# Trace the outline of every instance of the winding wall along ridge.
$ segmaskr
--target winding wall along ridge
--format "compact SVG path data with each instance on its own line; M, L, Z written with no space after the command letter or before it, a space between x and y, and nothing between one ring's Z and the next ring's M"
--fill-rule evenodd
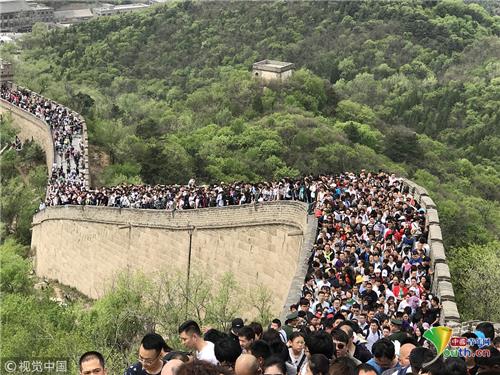
M17 116L17 123L23 125L28 125L29 130L24 126L19 126L14 121L14 126L18 129L20 138L24 141L33 139L45 151L46 157L46 163L50 180L50 173L56 159L56 150L53 142L54 138L50 125L43 119L36 116L24 109L10 103L2 98L0 98L0 111L9 113ZM90 187L91 183L89 166L88 151L88 135L87 126L84 118L78 113L53 100L52 100L21 86L16 85L8 81L8 88L15 90L22 90L54 104L67 109L80 120L82 125L81 140L84 147L83 159L84 161L84 167L82 171L84 186Z
M253 282L267 282L271 285L286 285L280 288L280 302L274 305L276 313L280 307L284 316L290 303L296 302L307 268L307 258L315 237L317 220L307 214L307 205L299 202L279 201L262 204L168 212L155 210L120 209L107 207L69 206L50 207L34 216L32 247L37 250L36 269L39 275L51 278L75 287L91 297L98 297L105 290L105 285L119 269L133 269L142 263L147 266L147 258L156 255L168 265L187 266L186 253L188 227L196 227L195 233L200 233L201 242L193 245L198 259L213 259L212 266L219 270L226 269L222 264L238 272L248 266L244 257L236 259L234 255L248 250L256 260L262 256L261 269L241 273L244 284L249 286L248 277ZM457 325L460 320L445 254L436 206L425 189L408 180L403 180L411 193L427 211L432 264L434 268L433 291L443 301L442 324ZM0 106L12 113L21 126L21 134L25 139L34 138L46 152L49 172L54 160L54 148L50 128L47 123L28 112L1 99ZM85 149L85 176L86 186L90 186L88 155L88 137L85 122L81 116L76 114L83 122L82 136ZM220 246L211 249L209 244L223 242L226 235L238 244L229 252ZM275 273L266 271L274 251L283 256L275 260L284 268ZM262 240L271 242L272 246L259 247ZM284 247L294 250L293 254L281 253ZM153 236L158 246L153 246L147 235ZM177 243L172 248L178 257L169 250L169 243ZM137 232L139 240L133 240L132 231ZM101 262L105 266L95 270L95 264ZM293 259L292 263L284 264L288 258ZM143 255L131 254L131 247L139 254ZM223 233L238 229L238 233ZM128 227L128 236L122 231ZM74 276L82 272L84 277ZM124 247L128 249L123 257Z
M455 300L450 271L446 261L446 257L441 230L439 223L439 218L435 203L430 197L426 189L405 178L403 181L417 201L427 212L427 219L429 227L429 231L428 242L430 246L430 251L431 263L434 268L432 287L432 291L439 297L442 302L441 324L446 324L453 328L458 327L460 320L460 315Z
M18 136L24 142L33 139L44 151L46 155L46 166L49 173L53 165L55 152L50 127L42 120L22 109L9 103L1 98L0 99L0 113L9 113L16 116L16 120L13 125L19 131Z

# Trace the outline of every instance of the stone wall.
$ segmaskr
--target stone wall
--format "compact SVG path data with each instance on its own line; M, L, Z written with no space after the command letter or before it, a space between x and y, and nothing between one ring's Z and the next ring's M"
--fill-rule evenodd
M441 230L439 223L439 218L435 203L429 196L428 192L422 187L409 180L404 179L404 184L409 188L410 192L421 206L427 211L427 217L429 228L429 236L428 240L430 247L431 264L434 268L432 284L432 292L440 298L443 306L441 318L441 325L445 324L451 327L457 326L460 320L460 316L455 301L455 297L451 280L450 271L446 261L446 257Z
M46 164L50 172L55 159L55 151L52 134L49 126L44 120L40 119L29 112L11 104L7 101L0 99L0 113L5 112L9 112L13 117L13 126L19 130L19 136L22 141L34 139L40 145L45 152L46 156ZM82 121L82 140L84 147L84 168L82 172L84 175L84 182L87 187L91 186L90 174L89 170L88 135L87 126L83 117L79 113L69 110ZM15 88L30 92L47 100L62 106L63 105L21 86L8 82L9 86Z
M0 99L0 113L5 114L9 113L12 117L13 121L12 126L19 131L18 136L24 142L32 139L45 151L46 157L46 163L48 171L51 170L54 160L54 147L52 137L52 135L48 126L43 120L39 119L28 112L18 107L13 105L2 99Z
M307 268L307 261L316 233L317 219L307 214L307 206L303 203L282 201L263 204L187 211L123 210L113 208L73 206L51 207L35 215L33 222L32 248L36 250L36 273L74 287L93 298L99 297L118 271L142 269L151 271L169 268L187 269L189 245L189 228L194 227L192 238L192 265L218 277L226 271L232 271L242 287L248 289L260 283L271 287L276 298L273 307L274 313L286 314L288 306L297 300ZM456 304L444 247L436 206L425 189L408 180L403 181L416 199L427 211L432 264L434 268L433 291L441 299L443 306L442 323L457 328L460 318ZM5 101L0 99L0 112L10 112L22 140L33 139L46 151L48 171L54 163L54 148L50 129L44 121ZM83 120L83 133L86 185L90 186L87 127Z
M309 267L309 259L311 255L311 251L315 242L318 228L318 219L313 215L309 215L307 222L307 230L304 231L304 236L303 245L300 254L296 272L292 280L285 305L282 311L280 318L284 324L289 311L290 305L297 303L301 295L305 277Z
M477 325L483 321L477 320L473 320L471 321L463 322L463 323L455 325L453 328L453 335L455 336L459 336L465 333L466 332L474 332ZM500 336L500 323L494 323L495 336Z
M32 247L36 253L35 266L37 275L57 280L62 283L76 288L90 297L99 298L117 273L126 270L139 270L150 271L174 269L187 270L189 247L189 228L193 228L192 243L192 269L201 269L210 277L218 277L228 271L233 273L239 285L246 291L261 283L271 289L275 297L272 308L274 314L278 314L286 308L286 303L293 277L299 272L310 245L304 241L305 234L308 239L315 236L315 221L311 224L305 203L280 201L262 204L181 211L139 210L88 206L61 206L48 208L34 216L33 225Z

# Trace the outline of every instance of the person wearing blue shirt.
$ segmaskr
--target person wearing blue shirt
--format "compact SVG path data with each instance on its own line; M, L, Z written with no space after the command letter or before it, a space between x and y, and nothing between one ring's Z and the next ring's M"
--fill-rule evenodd
M384 337L373 344L372 349L373 358L366 363L371 366L375 369L378 375L380 375L385 371L389 369L397 369L401 367L399 363L395 354L395 347L393 343L389 340Z
M417 265L422 263L422 259L418 252L417 251L413 251L412 254L412 256L409 262L412 265Z

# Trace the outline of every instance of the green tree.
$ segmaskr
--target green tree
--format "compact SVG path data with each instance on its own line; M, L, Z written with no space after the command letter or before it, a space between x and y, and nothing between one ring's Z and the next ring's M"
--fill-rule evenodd
M31 264L29 260L23 259L23 257L26 253L25 247L17 243L13 239L9 239L0 246L0 289L2 293L8 293L27 294L31 293L32 283L31 279L29 277L29 272L31 269Z
M158 142L153 142L149 143L147 148L146 153L141 161L142 166L141 173L142 178L149 183L153 184L160 183L177 183L185 180L194 175L194 167L192 158L178 142L178 138L174 137L166 137Z
M385 154L393 160L399 162L411 162L418 159L421 151L418 142L417 133L405 127L400 126L398 127L393 127L385 136Z
M472 245L449 249L447 254L448 262L452 276L452 281L456 295L457 304L461 314L462 320L476 319L495 322L500 320L500 296L498 288L493 287L500 283L500 274L498 271L498 260L500 257L500 244L497 240L483 245Z

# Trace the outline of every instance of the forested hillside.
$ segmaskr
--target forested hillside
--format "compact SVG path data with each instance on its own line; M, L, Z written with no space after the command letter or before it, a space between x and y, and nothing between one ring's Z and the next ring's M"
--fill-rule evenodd
M18 82L80 112L87 120L93 152L104 152L112 161L97 178L98 184L117 184L122 182L185 183L191 175L203 182L266 179L358 169L386 169L408 177L427 188L438 205L456 293L463 318L500 319L498 311L478 309L487 297L498 301L498 291L482 290L485 294L477 293L482 276L471 287L470 265L491 275L491 286L500 284L498 234L500 230L500 37L500 17L492 15L479 4L451 1L429 2L410 1L404 2L188 2L158 6L146 12L93 20L64 30L48 31L39 26L22 44L20 56L14 46L3 47L2 55L15 61ZM293 62L298 69L287 83L262 86L249 75L251 63L267 58Z

